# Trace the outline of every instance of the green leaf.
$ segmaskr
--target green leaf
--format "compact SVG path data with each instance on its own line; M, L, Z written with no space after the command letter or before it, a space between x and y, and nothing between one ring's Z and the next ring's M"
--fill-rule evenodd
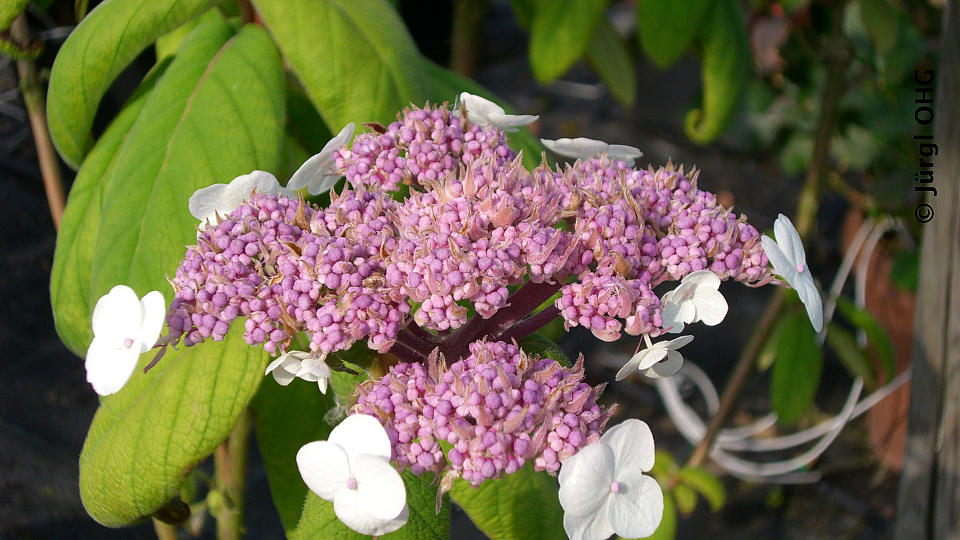
M795 423L806 411L813 402L822 370L822 352L815 333L804 313L796 312L786 318L778 342L778 355L773 365L771 379L771 394L773 409L777 414L780 422L787 425Z
M198 26L203 23L213 20L222 20L222 16L218 9L212 8L204 12L200 15L189 20L165 34L156 39L155 44L155 55L158 62L167 57L174 55L177 49L191 32Z
M13 20L23 12L30 0L5 0L4 2L0 2L0 31L7 31L10 27Z
M287 118L287 132L292 135L302 148L312 155L320 151L329 139L333 138L333 133L329 130L306 94L297 86L290 84L286 88Z
M604 19L599 24L591 39L586 52L587 58L594 69L599 75L614 97L627 108L632 107L635 101L636 91L636 74L633 61L624 43L611 23Z
M674 473L677 467L676 459L670 454L662 450L655 450L655 462L650 474L664 483L667 483Z
M677 480L684 485L688 486L693 489L706 499L713 512L718 512L724 505L726 493L723 483L719 478L703 468L685 467L677 471Z
M118 154L151 91L170 63L168 59L154 67L128 101L123 109L112 122L82 165L72 185L58 234L51 275L50 293L56 329L62 341L77 355L83 357L92 336L91 322L92 308L89 295L90 275L94 245L100 221L103 184L100 179L110 176Z
M545 472L536 472L529 463L516 472L494 480L488 480L475 489L461 479L457 481L450 493L452 500L467 513L475 525L493 540L530 539L549 539L566 538L563 526L563 511L559 503L557 480Z
M100 4L78 25L61 47L52 68L48 92L47 113L51 137L62 157L72 167L77 168L94 143L90 131L100 100L116 76L148 46L160 36L209 8L215 0L110 0Z
M673 495L678 509L681 515L686 516L691 515L696 508L697 500L697 493L691 488L683 484L676 484L673 489Z
M257 26L247 26L231 39L232 29L220 20L199 26L185 43L149 98L119 155L103 193L102 218L96 240L90 288L91 302L120 282L138 291L161 290L171 294L164 275L173 272L183 255L185 246L196 242L196 219L188 212L187 201L198 188L229 180L253 170L275 171L281 167L284 107L283 78L279 56L265 32Z
M534 354L544 358L550 358L559 362L564 366L569 367L574 365L557 343L539 333L534 333L520 340L519 344L522 350L529 354Z
M776 359L778 343L786 318L781 315L774 324L773 328L769 334L767 339L763 345L757 357L757 369L760 371L767 371Z
M685 132L690 139L700 144L706 144L716 139L731 120L735 112L750 71L751 59L743 17L737 0L718 0L714 4L704 30L702 66L703 80L703 108L689 111L684 120Z
M637 0L637 11L638 35L642 47L647 56L661 68L666 68L678 60L689 48L695 36L700 33L710 9L711 2L707 0Z
M149 351L141 356L139 366L126 386L117 394L103 398L90 427L80 458L79 484L81 499L86 510L97 522L110 527L127 526L155 512L176 495L189 472L212 451L229 433L263 378L266 356L262 349L251 347L244 342L242 325L234 325L224 341L170 350L157 365L146 374L141 370L153 357L156 351Z
M895 256L890 271L890 279L901 289L907 291L916 291L919 277L919 249L899 251Z
M450 510L449 497L445 497L439 515L435 514L437 486L430 484L430 474L425 478L416 476L408 471L402 474L407 493L407 502L409 509L409 518L406 524L396 531L379 537L388 540L416 540L434 538L448 538L450 534ZM336 540L357 540L370 538L349 529L338 520L333 509L333 504L322 499L310 492L307 496L301 520L295 531L289 535L290 540L311 539Z
M664 508L662 518L659 526L653 535L647 538L647 540L672 540L676 537L677 521L677 510L673 495L669 492L664 492Z
M585 53L597 26L604 17L607 4L607 0L554 0L538 6L533 18L530 33L530 61L532 70L537 80L542 83L550 82L563 74Z
M870 345L875 351L885 369L887 380L891 379L895 374L896 370L895 354L892 343L888 334L872 314L855 306L847 297L837 297L837 308L843 317L854 326L864 331Z
M854 376L862 378L868 388L874 388L875 380L871 367L853 335L845 329L834 324L829 324L826 336L826 343L832 349L846 369Z
M323 420L324 413L334 406L332 397L321 394L317 384L296 379L287 386L280 386L270 377L264 381L251 404L254 413L255 433L274 504L278 511L285 531L289 534L298 526L308 490L299 473L296 463L296 454L303 445L309 442L328 439L331 428Z
M887 0L860 0L860 12L864 26L877 52L883 56L894 48L898 41L899 29L896 10Z
M348 122L391 121L400 109L412 102L421 104L429 89L422 58L399 16L390 4L382 0L255 0L256 7L287 61L329 127L336 133Z
M475 82L437 64L425 58L425 63L431 87L430 98L436 102L452 101L463 91L486 98L497 103L509 114L514 114L516 111L484 87ZM540 164L543 148L537 138L533 136L527 128L520 128L517 132L507 133L508 141L512 148L523 152L523 162L525 166L532 169Z

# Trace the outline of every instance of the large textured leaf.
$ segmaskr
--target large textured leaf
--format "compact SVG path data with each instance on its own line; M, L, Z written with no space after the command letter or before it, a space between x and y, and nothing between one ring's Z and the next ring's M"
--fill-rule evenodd
M122 391L103 399L90 427L80 458L80 495L87 512L101 524L113 527L126 526L152 514L178 493L181 483L192 468L209 454L230 431L256 390L266 364L265 354L261 349L248 346L242 338L243 328L237 323L223 342L212 342L168 352L156 367L144 375L139 367ZM140 368L152 359L152 351L141 356Z
M255 5L287 61L331 130L336 133L348 122L391 121L400 109L411 102L420 103L427 97L428 87L422 58L396 11L384 0L255 0Z
M113 80L134 58L157 38L208 8L215 0L107 0L95 8L75 29L60 49L52 68L48 93L47 110L51 137L64 160L73 167L78 167L92 146L91 128L100 100Z
M816 336L804 313L796 312L785 319L779 334L777 350L778 354L772 368L771 381L772 409L777 413L779 421L784 424L793 424L802 416L813 402L820 379L823 361L821 349Z
M450 538L450 511L449 498L445 497L439 514L435 514L437 486L430 483L428 477L421 478L405 471L402 475L406 489L409 514L408 522L398 530L380 537L386 540L413 540ZM370 538L349 529L339 521L334 512L333 504L322 499L311 492L307 496L301 520L297 528L289 537L293 540L310 540L314 539L333 540L358 540Z
M143 109L122 150L104 192L102 218L95 245L89 297L94 300L118 283L124 283L139 291L158 289L170 296L165 274L172 273L183 254L185 246L196 242L195 221L187 209L187 200L196 189L218 182L225 182L256 169L275 171L281 169L284 108L283 76L279 56L268 36L260 27L248 26L227 42L232 30L225 22L213 21L199 27L184 44ZM219 35L226 42L222 46L205 38L209 34ZM191 46L202 41L204 46Z
M150 92L170 62L166 61L155 67L131 97L121 112L113 121L85 160L71 188L58 236L51 275L51 298L55 323L61 340L78 356L83 356L92 336L90 321L92 310L89 295L90 270L93 257L93 248L99 226L103 183L100 179L109 177L119 149L124 143Z
M588 60L615 98L628 108L633 106L636 93L636 75L633 61L628 52L623 40L609 21L602 20L593 35L586 51Z
M468 483L458 480L451 491L451 497L470 517L474 524L493 540L532 539L549 539L566 538L563 526L563 511L559 503L557 480L546 473L533 471L532 465L528 464L515 473L496 480L489 480L474 489Z
M426 67L430 83L430 99L435 102L454 101L460 92L465 91L485 98L498 103L509 114L515 114L514 110L481 85L452 71L425 59ZM521 128L517 131L507 134L510 146L516 150L523 151L524 155L523 161L525 166L529 168L535 167L540 163L543 149L538 140L530 132L527 128Z
M328 438L331 428L323 420L324 414L333 404L332 398L321 394L316 383L310 383L297 379L285 387L279 385L271 377L264 381L252 403L254 414L256 438L264 464L273 501L278 511L284 528L289 534L295 529L300 519L308 489L300 477L295 460L299 448L309 442Z
M279 57L264 30L246 26L236 37L228 24L216 21L201 25L188 37L146 101L106 170L99 212L98 228L88 284L66 267L64 280L95 298L115 283L127 283L141 294L153 288L170 294L163 274L171 273L182 256L184 244L195 241L195 222L186 209L187 198L197 188L254 169L273 169L279 160L283 112L283 80ZM248 346L242 338L243 326L236 323L223 342L210 342L169 352L148 375L137 371L123 391L104 399L93 421L80 460L80 487L83 503L92 517L108 526L124 526L152 513L177 493L184 476L226 436L262 381L266 358L261 349ZM89 324L89 313L82 322L70 321L69 325ZM154 356L146 353L140 362L142 366Z
M700 32L711 5L710 0L637 0L638 36L642 47L647 56L656 64L662 68L669 66L679 59L686 51Z
M203 23L212 20L222 19L222 15L218 9L209 9L200 15L189 20L165 34L156 39L154 46L156 59L159 61L169 56L174 55L176 51L182 43L196 27Z
M532 21L530 33L530 61L532 70L536 78L542 83L551 81L562 75L585 53L595 30L604 16L607 4L606 0L556 0L538 5Z
M733 117L750 71L751 59L743 16L737 0L717 0L713 5L704 29L702 66L703 80L703 108L692 110L686 115L684 125L687 136L696 143L707 144L717 138Z

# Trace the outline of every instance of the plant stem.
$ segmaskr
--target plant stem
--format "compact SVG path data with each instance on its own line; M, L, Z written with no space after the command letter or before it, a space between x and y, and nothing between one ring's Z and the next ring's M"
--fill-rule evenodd
M410 363L424 363L428 353L421 353L411 347L398 339L390 349L388 353L397 357L400 361Z
M152 518L155 532L157 536L158 540L177 540L177 527L173 525L165 523L155 518Z
M34 62L30 59L19 59L17 65L20 81L20 89L29 117L49 207L55 228L59 229L66 198L56 154L47 129L47 120L45 108L45 92L40 82ZM29 45L30 40L29 31L26 20L26 16L23 12L15 19L10 28L11 36L16 42L25 47Z
M483 21L489 4L489 0L455 0L452 22L450 68L455 72L467 77L472 77L475 71L478 48L477 46L482 28Z
M521 339L534 332L557 318L560 314L559 308L552 305L515 324L502 333L497 339L504 341L509 341L512 339Z
M247 408L239 417L236 424L228 437L216 450L214 455L215 477L215 487L224 497L223 505L213 511L217 524L217 536L219 540L237 540L242 537L243 523L243 509L248 449L252 424L251 412Z
M836 117L839 104L846 89L844 76L849 62L849 47L842 34L842 16L844 0L832 4L832 24L830 36L826 39L822 49L827 65L827 82L821 95L820 108L815 134L815 141L809 170L798 198L795 226L801 237L806 238L813 229L818 208L820 187L828 170L830 141L836 128ZM704 462L716 437L731 415L748 378L756 362L757 357L783 305L785 291L779 288L770 300L741 355L725 388L716 414L712 417L705 434L687 461L686 466L696 467Z
M438 344L440 340L439 336L430 333L425 330L414 322L412 322L405 327L414 335L429 343L434 344Z
M427 355L437 346L424 340L406 329L400 331L397 336L397 341L416 351L421 354Z

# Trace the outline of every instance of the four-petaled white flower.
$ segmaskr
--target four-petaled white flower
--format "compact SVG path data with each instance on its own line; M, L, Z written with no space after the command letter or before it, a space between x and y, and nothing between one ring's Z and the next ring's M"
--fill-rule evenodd
M823 321L823 313L821 297L814 283L812 275L806 264L805 253L799 234L789 218L780 213L774 224L775 241L764 234L761 239L763 248L775 270L792 288L796 290L800 299L805 306L813 327L817 332L821 332Z
M634 147L623 145L612 145L602 141L581 137L573 139L563 138L556 140L541 139L541 143L554 153L574 159L587 159L601 154L606 153L608 158L623 161L629 166L633 165L635 160L643 156L643 152Z
M335 514L347 527L362 534L377 536L397 530L407 522L409 511L406 502L406 491L401 477L389 462L391 455L391 443L385 430L379 422L371 416L356 414L348 417L333 429L327 441L315 441L302 446L296 455L297 466L308 488L322 499L333 502Z
M719 276L708 270L699 270L691 273L684 277L678 287L663 295L661 313L663 321L663 326L669 333L681 333L685 324L694 323L700 321L709 326L717 325L724 319L728 309L727 302L718 290L721 282Z
M643 335L647 347L634 355L616 374L616 381L622 380L635 371L640 371L649 378L665 378L673 375L682 367L683 357L677 350L693 341L693 336L682 336L672 340L652 343L648 335Z
M286 188L292 191L297 191L305 187L311 195L318 195L327 191L333 187L341 175L335 171L335 162L333 153L346 145L354 134L355 125L351 121L336 136L328 141L320 152L307 159L288 181Z
M504 109L495 103L479 96L473 95L463 91L458 98L466 111L468 120L475 124L486 126L492 126L505 132L517 132L517 126L523 126L534 122L540 117L536 115L507 115Z
M603 540L615 534L625 538L638 538L653 535L661 521L664 507L662 491L657 481L642 473L651 470L655 459L653 437L647 424L637 419L630 419L607 430L598 442L588 445L564 462L559 473L559 499L564 512L564 528L571 540Z
M331 372L323 359L314 357L311 353L299 351L291 351L284 353L268 365L265 375L272 373L276 382L283 386L288 385L293 379L298 377L309 382L317 382L321 393L326 393Z
M140 300L132 289L124 285L117 285L97 301L92 318L93 339L88 348L85 360L87 379L99 395L104 396L118 392L128 381L136 367L139 356L153 347L159 337L165 317L165 307L163 295L157 291L151 291Z
M254 191L276 196L281 192L279 183L272 173L257 170L248 174L237 177L228 184L214 184L197 190L189 199L188 207L191 214L197 219L201 220L200 229L204 229L209 224L216 224L221 216L227 216L251 196Z

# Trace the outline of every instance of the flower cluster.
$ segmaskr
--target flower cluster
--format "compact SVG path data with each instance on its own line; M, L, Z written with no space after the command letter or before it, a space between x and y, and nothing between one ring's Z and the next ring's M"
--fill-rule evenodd
M488 479L517 471L529 460L538 471L558 472L561 462L584 446L597 441L612 411L606 410L596 402L603 386L591 387L585 383L582 358L570 369L552 359L527 356L515 343L478 341L471 344L469 356L446 367L443 360L433 355L429 365L402 363L392 367L386 376L361 384L355 412L376 416L386 428L393 444L395 459L401 468L409 467L417 475L428 469L439 473L445 464L474 486ZM445 456L439 441L445 441L451 445Z

